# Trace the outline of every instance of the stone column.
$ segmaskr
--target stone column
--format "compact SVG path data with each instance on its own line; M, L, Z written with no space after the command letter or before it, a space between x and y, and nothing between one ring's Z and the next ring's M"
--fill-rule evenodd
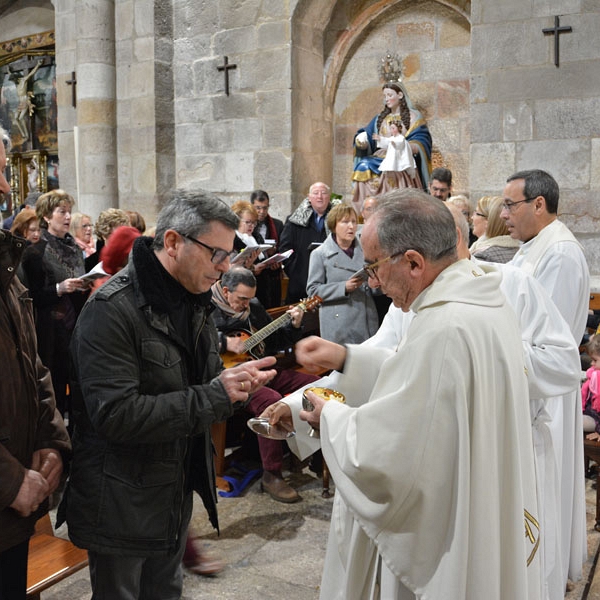
M75 4L77 95L77 115L76 119L78 148L76 156L78 171L78 209L94 217L104 209L118 206L118 171L116 143L116 79L115 56L115 9L114 0L79 0Z

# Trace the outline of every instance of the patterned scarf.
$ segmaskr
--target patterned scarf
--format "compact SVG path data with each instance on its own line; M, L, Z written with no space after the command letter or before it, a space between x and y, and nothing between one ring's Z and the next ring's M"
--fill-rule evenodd
M212 302L227 315L235 319L242 321L248 320L250 315L250 306L242 312L235 312L228 303L224 295L223 289L220 281L216 281L211 288L212 294Z

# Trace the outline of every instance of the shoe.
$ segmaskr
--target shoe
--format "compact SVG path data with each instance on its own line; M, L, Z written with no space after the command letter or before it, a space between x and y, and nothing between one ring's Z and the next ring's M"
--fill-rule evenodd
M184 567L192 573L203 576L213 576L219 573L225 568L225 564L218 559L210 556L205 551L200 549L199 545L194 538L188 536L184 556L182 562Z
M199 555L194 563L184 563L184 567L191 572L197 575L206 576L213 576L219 573L225 568L225 564L219 560L203 554Z
M287 483L280 477L268 471L264 471L261 480L261 491L269 494L274 500L285 503L294 503L301 499L298 493Z

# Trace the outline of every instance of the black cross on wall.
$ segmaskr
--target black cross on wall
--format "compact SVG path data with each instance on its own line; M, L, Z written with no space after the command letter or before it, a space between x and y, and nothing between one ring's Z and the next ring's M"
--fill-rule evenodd
M545 35L554 35L554 50L555 58L554 63L556 67L559 67L559 35L562 33L572 32L572 26L560 26L560 16L556 15L554 19L555 19L554 27L550 28L545 28L542 30Z
M228 56L224 56L224 64L220 66L218 64L217 69L224 72L225 82L225 92L228 97L229 95L229 70L238 68L236 64L229 64L228 60Z

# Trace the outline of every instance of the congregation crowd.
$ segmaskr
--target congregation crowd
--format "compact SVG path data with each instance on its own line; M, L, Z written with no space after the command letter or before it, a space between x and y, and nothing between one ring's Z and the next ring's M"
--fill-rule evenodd
M301 459L322 455L337 485L320 593L323 600L431 598L435 599L560 600L570 579L579 579L587 554L582 433L600 431L600 341L592 335L588 348L591 364L582 398L580 345L587 330L590 275L580 243L558 218L559 188L552 175L539 169L508 174L504 190L476 201L452 193L452 174L447 168L430 169L431 139L422 118L407 103L399 87L384 86L387 114L379 114L357 137L354 196L347 202L333 197L326 182L313 182L306 197L284 221L272 217L269 193L260 189L230 206L205 191L174 191L149 230L141 213L111 207L95 217L75 211L75 198L59 188L28 199L0 232L0 340L6 365L0 395L0 600L25 597L28 544L37 519L58 501L58 524L67 521L70 540L88 550L93 599L181 597L182 564L198 574L215 574L222 566L200 553L189 530L193 490L200 496L212 525L219 530L211 426L241 411L268 419L272 429L296 434L286 440L258 437L262 490L280 503L302 501L284 476L284 454L289 450ZM307 390L314 411L303 408L303 391L314 386L334 389L345 395L345 403L329 402ZM3 174L10 140L0 129L0 192L11 192ZM319 299L318 330L305 328L306 300ZM275 327L268 310L280 307L287 318ZM291 354L304 371L277 360ZM302 422L307 421L320 435L311 437Z

